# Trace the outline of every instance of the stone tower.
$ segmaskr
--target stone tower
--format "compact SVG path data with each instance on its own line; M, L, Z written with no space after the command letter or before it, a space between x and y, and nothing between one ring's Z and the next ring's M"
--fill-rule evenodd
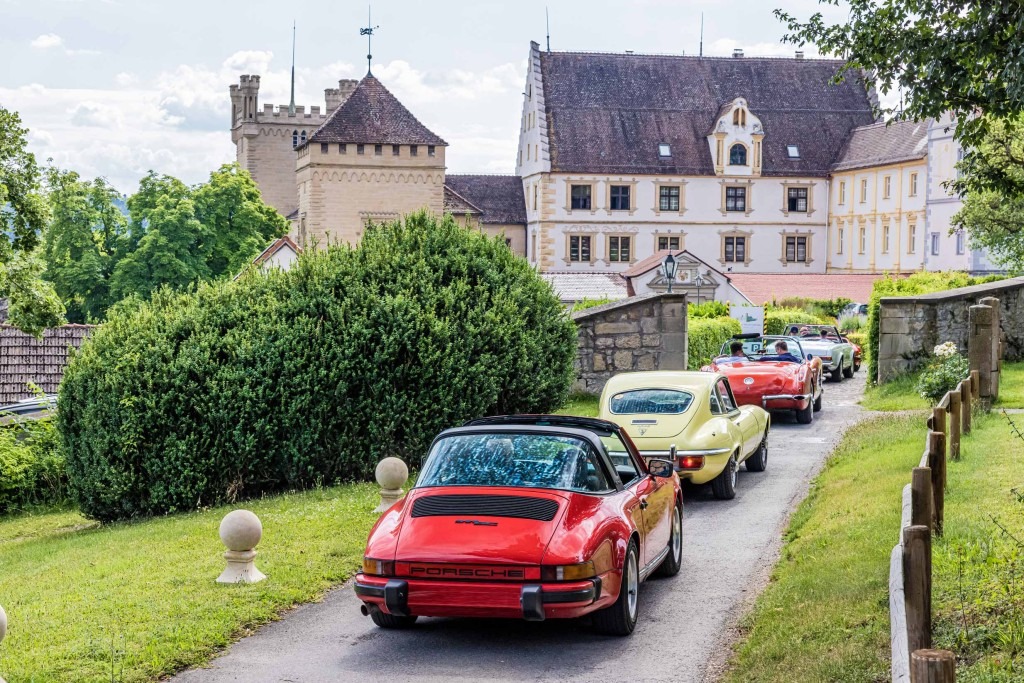
M309 137L353 92L359 81L353 80L340 80L338 88L325 89L326 110L322 113L319 105L311 106L308 112L300 105L291 112L288 105L259 104L260 75L241 75L238 85L230 85L231 111L231 135L236 147L236 158L240 166L250 172L262 192L264 201L286 217L297 211L298 201L295 173L296 165L296 148L306 143Z

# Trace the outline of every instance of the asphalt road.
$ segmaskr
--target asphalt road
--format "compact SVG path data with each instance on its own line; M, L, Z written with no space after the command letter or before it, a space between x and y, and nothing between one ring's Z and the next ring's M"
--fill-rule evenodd
M735 623L764 585L778 554L780 539L790 512L806 494L808 485L845 428L859 420L862 410L855 404L864 389L864 370L853 380L825 384L825 406L810 426L798 425L789 414L774 414L767 471L759 473L740 472L735 500L716 502L706 488L686 489L683 569L672 579L653 579L641 585L639 625L631 638L597 636L584 624L557 620L538 623L498 620L422 619L409 631L383 631L361 614L350 584L330 592L322 603L305 605L231 647L208 668L186 672L171 680L179 683L360 681L656 681L695 682L716 680L735 634Z

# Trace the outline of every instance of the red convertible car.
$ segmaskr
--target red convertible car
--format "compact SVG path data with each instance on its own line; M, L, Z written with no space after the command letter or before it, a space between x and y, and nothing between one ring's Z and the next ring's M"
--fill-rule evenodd
M419 616L513 618L537 620L588 616L599 632L628 636L637 623L639 584L654 572L673 577L680 570L682 550L682 493L671 461L642 458L627 435L615 423L591 418L540 415L485 418L442 432L433 443L414 488L381 517L369 535L362 570L356 575L355 588L363 613L384 629L410 627Z
M714 359L710 365L703 367L701 371L720 372L728 377L737 403L741 405L757 405L769 410L794 410L798 423L807 424L812 422L814 412L821 410L823 397L821 360L805 353L796 337L744 334L735 336L733 341L723 345L720 356ZM730 346L736 342L741 343L743 348L739 355L731 355ZM781 341L785 343L787 353L779 354L776 345Z

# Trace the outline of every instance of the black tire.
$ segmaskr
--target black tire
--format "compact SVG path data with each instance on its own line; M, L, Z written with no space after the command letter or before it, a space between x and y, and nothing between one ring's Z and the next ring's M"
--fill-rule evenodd
M669 552L656 571L656 575L663 577L672 577L678 574L681 568L682 552L682 503L678 501L673 511L672 529L669 541Z
M370 612L371 619L378 627L388 629L406 629L412 627L416 622L418 617L414 616L398 616L386 613L379 609L372 609Z
M851 362L851 367L843 369L843 376L848 379L853 379L856 368Z
M861 364L855 362L854 367L854 371L855 373L859 371L861 367Z
M735 496L735 488L738 465L734 454L729 460L726 466L723 470L716 478L711 481L712 491L715 498L721 500L732 500Z
M823 391L819 391L818 396L814 400L813 407L813 411L818 412L822 409L823 401Z
M615 603L592 614L592 622L594 627L598 632L609 635L627 636L631 634L636 626L638 614L639 568L638 551L636 543L631 541L628 547L623 567L621 584L618 598ZM630 572L631 568L633 573L630 579ZM631 587L626 584L632 583Z
M766 468L768 459L767 438L767 431L766 431L757 449L745 462L746 470L752 472L763 472Z
M813 420L813 401L808 400L806 408L796 410L796 419L799 424L810 424Z
M843 369L843 360L841 357L839 364L835 370L830 373L832 381L837 382L841 382L844 374Z

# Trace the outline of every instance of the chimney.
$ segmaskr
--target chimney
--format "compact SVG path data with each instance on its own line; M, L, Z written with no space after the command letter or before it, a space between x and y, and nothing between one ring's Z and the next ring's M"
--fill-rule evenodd
M804 59L804 51L802 50L797 50L795 53L795 58L798 59Z
M326 113L328 116L339 107L347 100L358 85L359 81L355 79L343 79L339 81L339 85L337 89L325 89Z
M741 58L744 56L744 52L742 48L736 48L733 50L732 57L735 58Z

